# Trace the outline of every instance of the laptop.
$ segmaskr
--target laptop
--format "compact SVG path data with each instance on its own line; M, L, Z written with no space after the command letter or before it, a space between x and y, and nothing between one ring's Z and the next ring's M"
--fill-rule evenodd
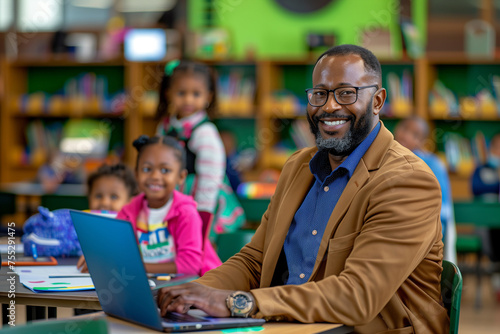
M259 326L265 323L264 319L242 318L219 318L209 317L200 310L191 310L186 314L171 312L165 318L161 317L156 301L157 288L151 289L132 227L129 222L89 213L71 210L70 214L98 296L103 311L110 316L163 332L182 332L255 326Z

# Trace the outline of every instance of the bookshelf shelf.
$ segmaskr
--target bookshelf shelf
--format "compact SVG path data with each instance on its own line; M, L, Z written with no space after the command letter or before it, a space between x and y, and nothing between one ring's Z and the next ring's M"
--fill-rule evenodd
M125 98L127 69L123 60L99 61L84 63L77 62L65 56L32 59L24 58L13 61L2 59L1 64L5 94L1 101L0 138L3 159L0 168L0 183L34 180L38 169L48 158L54 140L60 136L62 126L70 119L87 119L104 120L103 126L108 125L113 129L110 138L110 149L120 151L120 146L114 146L117 142L125 148L124 157L127 158L130 153L127 147L122 144L125 130L128 120L124 111L125 106L121 109L116 107ZM117 112L102 112L109 109Z
M64 111L66 112L56 114L54 113L30 113L14 112L11 116L15 118L48 118L52 119L83 118L94 118L103 119L107 118L118 119L123 117L123 113L105 113L85 112L80 114L68 112Z
M492 118L479 118L475 117L471 118L457 117L448 117L444 118L433 118L433 121L474 121L478 122L483 121L496 122L500 122L500 117Z
M81 67L102 66L121 67L125 66L125 61L122 59L109 60L105 61L78 62L73 59L69 57L58 57L48 56L50 57L36 58L23 58L15 60L9 63L9 66L14 68L39 67L74 67L76 66Z
M49 59L24 59L2 63L3 80L12 84L4 84L5 96L2 102L1 127L2 152L9 152L10 147L23 145L22 129L35 120L42 119L48 122L77 117L85 118L108 119L119 123L123 130L124 159L132 165L136 157L131 142L141 134L154 135L158 122L155 118L157 92L165 62L130 63L120 59L103 62L77 63L68 58L54 62ZM256 175L267 168L280 169L294 148L296 136L290 129L302 121L300 137L307 137L309 132L305 114L306 104L304 89L310 86L315 57L295 59L233 60L197 60L212 66L218 74L221 93L237 87L240 91L232 96L220 96L226 107L213 121L239 136L243 136L245 145L252 145L258 152L257 168L251 174ZM489 136L500 120L500 116L482 116L481 109L469 110L468 117L451 117L433 114L428 99L436 79L458 73L447 80L452 83L451 90L458 90L461 97L478 83L468 83L470 78L478 77L475 73L489 73L500 63L500 59L469 59L462 53L439 53L433 52L420 59L382 59L383 85L389 92L388 103L394 91L404 91L406 100L388 104L387 109L382 111L381 118L390 129L399 120L411 114L417 114L445 132L453 132L458 127L464 137L473 138L475 130L487 127L485 137ZM120 74L121 78L113 85L112 94L122 90L128 93L124 113L104 113L95 108L81 108L77 114L72 107L59 108L59 113L22 111L18 106L19 97L24 94L36 92L36 87L43 87L43 82L31 83L33 73L43 74L59 70L71 69L73 74L92 70ZM7 161L0 165L0 178L1 182L14 181L33 176L37 168ZM460 198L467 197L466 176L453 174L451 187L457 187ZM437 148L443 150L443 137L434 137ZM243 79L248 81L248 87L236 86ZM54 87L46 93L49 97L56 93ZM245 127L244 136L239 131L235 126ZM468 74L469 69L479 71ZM241 100L234 104L231 99ZM485 79L479 83L485 85Z

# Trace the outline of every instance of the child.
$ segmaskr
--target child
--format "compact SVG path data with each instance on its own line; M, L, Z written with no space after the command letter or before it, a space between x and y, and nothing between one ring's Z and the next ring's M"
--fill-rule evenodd
M147 272L156 273L178 273L203 275L207 271L220 265L220 261L209 241L202 236L202 221L196 209L196 203L192 198L175 190L177 186L182 185L186 178L187 172L185 168L185 152L181 144L173 137L150 137L143 135L132 143L138 152L136 167L136 176L141 193L132 199L130 203L124 206L116 218L131 221L137 237Z
M182 192L192 195L198 204L198 211L214 215L213 232L218 233L230 232L238 229L245 221L243 210L233 192L225 174L226 155L221 138L215 125L209 121L209 117L213 116L216 105L216 84L214 75L210 68L202 64L184 61L174 61L167 64L165 68L165 74L160 89L160 102L157 109L157 116L161 121L157 129L157 134L173 136L184 142L187 156L187 170L189 175Z
M119 212L124 205L129 202L130 199L137 194L137 184L133 173L130 168L122 163L112 165L104 164L96 171L89 176L87 181L89 208L92 211L96 210L101 211Z
M122 163L112 165L103 164L96 171L88 176L87 183L89 211L110 216L114 218L124 205L128 203L132 197L137 194L137 184L133 173L129 167ZM77 264L77 268L82 272L86 273L88 271L83 254Z

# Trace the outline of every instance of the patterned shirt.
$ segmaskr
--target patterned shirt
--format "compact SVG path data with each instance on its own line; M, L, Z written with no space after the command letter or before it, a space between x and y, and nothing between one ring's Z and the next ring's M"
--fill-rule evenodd
M166 216L172 204L172 199L170 199L164 206L158 209L154 209L148 208L140 212L137 222L137 236L144 263L161 263L172 262L175 260L176 254L175 246L173 237L168 228L168 222L163 220Z

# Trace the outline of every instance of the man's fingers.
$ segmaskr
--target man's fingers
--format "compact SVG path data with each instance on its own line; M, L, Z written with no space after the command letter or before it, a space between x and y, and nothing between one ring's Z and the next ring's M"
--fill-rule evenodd
M160 308L162 317L163 316L165 316L167 311L171 311L173 310L171 305L181 294L186 293L187 293L187 290L182 288L179 289L180 285L179 287L164 288L160 290L158 297L158 305Z

